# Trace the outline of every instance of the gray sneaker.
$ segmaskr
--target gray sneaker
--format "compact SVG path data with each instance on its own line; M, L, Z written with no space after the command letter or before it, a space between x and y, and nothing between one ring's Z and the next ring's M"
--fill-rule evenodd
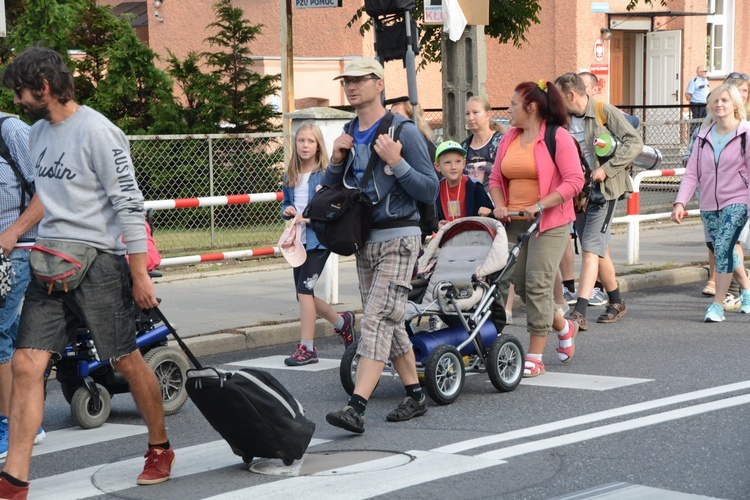
M425 395L423 393L419 402L410 397L406 397L398 407L387 415L386 419L391 422L397 422L406 421L419 416L423 415L427 412L426 399Z
M573 292L570 292L568 288L564 286L563 287L563 295L565 300L568 305L575 305L577 301L577 294Z
M599 288L595 287L592 292L589 302L589 306L601 306L609 304L609 298L607 294Z
M327 413L326 420L330 425L344 429L348 431L360 434L364 432L364 416L357 413L352 407L347 405L340 411Z

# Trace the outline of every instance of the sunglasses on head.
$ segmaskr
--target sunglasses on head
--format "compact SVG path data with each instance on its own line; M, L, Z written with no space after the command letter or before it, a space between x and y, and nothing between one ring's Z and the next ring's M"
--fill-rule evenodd
M475 166L471 165L467 166L466 167L466 172L469 173L470 173L474 172L475 168ZM480 172L484 172L485 171L485 167L483 166L480 166L476 167L476 170Z
M750 80L750 76L747 75L749 74L734 72L733 72L728 75L727 79L741 79L746 81Z

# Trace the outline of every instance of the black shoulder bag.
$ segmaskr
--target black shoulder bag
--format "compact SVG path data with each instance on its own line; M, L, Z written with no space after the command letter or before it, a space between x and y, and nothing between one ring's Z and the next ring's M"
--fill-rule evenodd
M369 235L372 225L373 203L363 191L372 176L375 165L380 158L371 147L371 152L369 161L363 176L357 188L347 188L342 185L322 185L309 202L303 213L304 218L309 219L309 223L321 244L333 252L343 256L350 256L362 249ZM393 122L393 116L389 111L381 122L374 137L387 133Z

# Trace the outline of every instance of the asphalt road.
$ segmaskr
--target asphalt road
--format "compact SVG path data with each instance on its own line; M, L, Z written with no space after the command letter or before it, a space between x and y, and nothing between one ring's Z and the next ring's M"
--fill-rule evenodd
M344 349L333 337L317 342L322 370L284 369L277 359L271 372L301 401L317 428L306 458L287 469L272 461L253 464L277 475L248 472L190 402L176 415L167 417L171 442L178 452L172 480L158 486L134 487L146 444L145 431L129 395L114 396L112 413L105 427L89 430L73 429L68 407L55 381L50 384L44 427L50 436L35 451L31 498L266 498L510 498L750 498L750 375L746 357L750 349L750 316L727 311L725 323L702 324L707 299L699 295L702 282L627 294L628 315L618 323L600 326L593 322L602 308L590 308L590 331L579 334L575 359L564 365L557 361L552 340L545 351L547 374L521 384L513 393L496 393L485 374L470 375L457 402L444 407L431 402L426 416L403 423L387 423L384 417L404 396L397 379L384 377L368 405L365 434L357 436L327 425L324 414L345 404L346 396L339 382L336 360ZM294 345L287 344L203 358L204 364L217 366L290 354ZM528 345L522 309L506 331Z

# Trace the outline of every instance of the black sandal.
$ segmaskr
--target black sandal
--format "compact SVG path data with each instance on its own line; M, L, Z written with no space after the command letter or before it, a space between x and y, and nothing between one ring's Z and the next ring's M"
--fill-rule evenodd
M624 300L620 303L612 303L608 304L605 312L597 318L597 323L612 323L617 322L620 318L626 314L627 310L626 309L625 302Z

